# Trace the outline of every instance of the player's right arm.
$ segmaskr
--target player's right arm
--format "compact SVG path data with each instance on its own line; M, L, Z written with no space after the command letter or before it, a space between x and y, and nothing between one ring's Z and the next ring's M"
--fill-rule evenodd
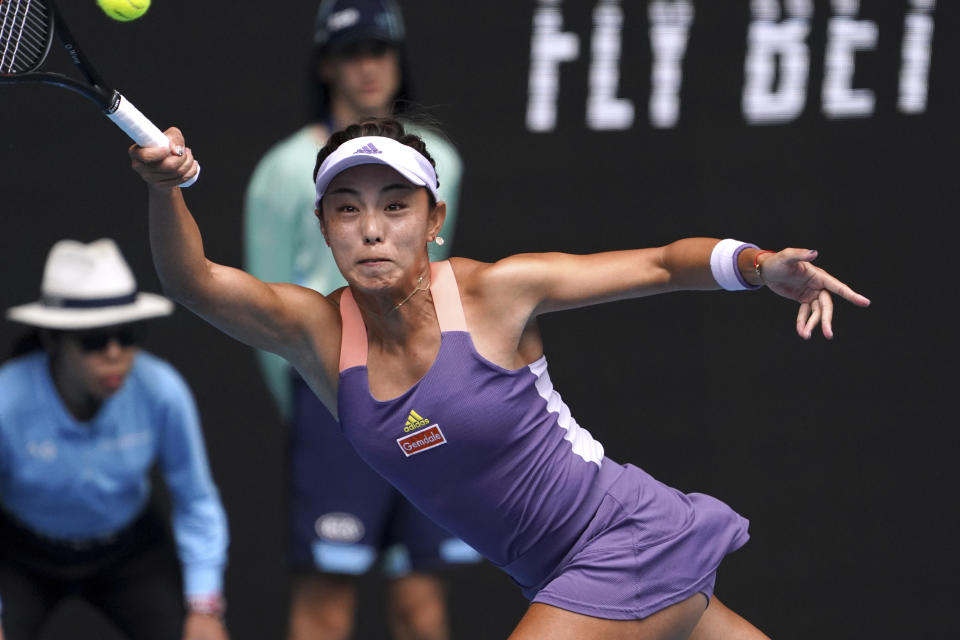
M295 266L301 239L302 227L299 223L303 214L310 211L315 194L308 168L303 167L302 171L294 171L287 163L289 141L284 141L273 148L259 161L249 181L244 200L244 270L265 282L281 282L300 283ZM292 413L292 384L289 364L282 358L266 351L256 351L263 378L282 416L288 419Z
M336 356L339 346L339 316L335 307L317 292L291 284L267 284L241 270L214 263L206 258L199 229L176 185L196 172L196 162L178 130L170 129L171 147L183 149L183 155L176 155L167 149L131 147L130 153L134 168L149 185L149 231L154 263L165 293L231 336L254 347L271 351L287 358L299 367L315 368L318 363L308 361L314 352L325 361Z

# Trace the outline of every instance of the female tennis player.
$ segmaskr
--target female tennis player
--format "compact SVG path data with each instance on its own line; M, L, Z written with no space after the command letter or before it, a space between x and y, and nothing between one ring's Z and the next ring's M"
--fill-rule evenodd
M481 560L478 554L417 510L401 493L363 462L340 432L337 421L288 362L274 353L258 351L260 370L287 425L286 489L289 531L287 556L292 575L287 640L337 640L353 636L357 610L362 606L359 576L378 569L385 578L384 599L387 625L393 639L449 640L445 571ZM267 282L291 282L326 293L347 285L316 227L313 170L317 154L333 131L370 117L397 117L411 130L407 115L413 99L403 16L396 0L322 0L318 10L309 70L312 121L271 148L256 166L246 191L244 218L245 270ZM448 206L442 234L447 244L431 246L433 259L448 258L455 222L463 162L454 146L425 127L413 130L426 141L444 179L439 193Z
M811 263L817 253L793 248L771 253L730 239L687 238L662 247L584 255L520 254L489 264L461 258L430 264L426 250L444 221L445 203L436 200L437 177L425 145L395 122L379 120L353 125L333 135L319 154L315 178L319 227L348 286L327 296L290 284L266 284L243 272L207 261L199 231L176 185L196 172L195 162L178 129L170 129L171 149L131 147L132 164L149 185L150 237L156 266L167 293L237 339L287 358L339 419L344 433L362 457L430 517L475 548L515 579L532 603L510 638L675 640L758 639L765 635L712 597L715 573L723 557L747 542L747 522L722 502L702 494L683 494L660 483L635 466L617 464L575 419L551 385L536 318L541 313L679 290L767 288L800 304L795 328L807 339L819 323L826 338L832 337L832 293L863 307L870 301Z

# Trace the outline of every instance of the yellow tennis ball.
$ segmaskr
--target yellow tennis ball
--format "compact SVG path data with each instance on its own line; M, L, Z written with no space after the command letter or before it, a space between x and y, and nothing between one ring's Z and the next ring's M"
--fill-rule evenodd
M97 0L97 3L107 16L115 20L124 22L131 21L140 17L146 12L150 5L150 0Z

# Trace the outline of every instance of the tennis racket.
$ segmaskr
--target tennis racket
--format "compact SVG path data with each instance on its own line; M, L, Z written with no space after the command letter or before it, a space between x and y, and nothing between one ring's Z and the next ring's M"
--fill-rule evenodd
M83 96L94 103L111 120L141 147L169 145L169 139L128 100L117 91L107 86L90 64L70 32L62 17L58 15L53 0L0 0L0 84L47 84L70 90ZM55 35L59 38L71 61L79 70L86 82L74 79L59 73L40 70L52 47ZM179 186L186 187L194 183L199 176L199 172Z

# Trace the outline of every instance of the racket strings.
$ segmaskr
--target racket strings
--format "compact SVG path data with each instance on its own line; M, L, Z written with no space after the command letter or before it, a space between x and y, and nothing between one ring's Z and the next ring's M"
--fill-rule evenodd
M9 75L33 70L43 61L49 48L51 36L51 27L48 10L41 0L0 0L0 74Z

